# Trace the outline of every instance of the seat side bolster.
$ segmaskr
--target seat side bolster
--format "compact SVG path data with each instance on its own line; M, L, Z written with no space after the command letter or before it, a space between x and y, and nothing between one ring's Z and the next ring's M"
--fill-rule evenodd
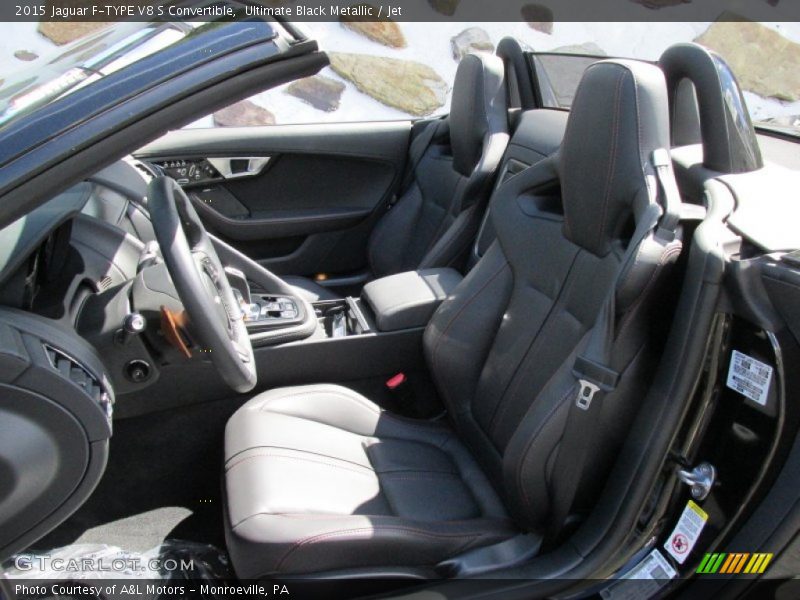
M343 564L351 568L365 568L400 565L407 566L427 566L475 547L497 543L517 533L510 522L491 519L480 519L431 523L391 517L288 514L256 514L229 531L228 545L238 576L243 579L256 579L278 574L284 575L313 573L340 568ZM231 536L237 537L231 544Z

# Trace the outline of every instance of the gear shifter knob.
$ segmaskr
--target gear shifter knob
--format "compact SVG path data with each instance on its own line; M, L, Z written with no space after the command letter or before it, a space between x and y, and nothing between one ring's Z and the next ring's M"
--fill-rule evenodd
M249 306L252 302L249 284L245 275L242 271L233 267L228 266L224 267L224 271L230 285L234 290L238 290L241 296L241 301L245 306Z

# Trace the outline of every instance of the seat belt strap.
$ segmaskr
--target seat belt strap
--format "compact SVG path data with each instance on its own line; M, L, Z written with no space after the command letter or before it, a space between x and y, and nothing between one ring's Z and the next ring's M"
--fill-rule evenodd
M650 158L657 184L656 198L639 218L636 229L626 250L610 290L599 313L584 352L576 358L573 367L573 374L577 381L577 391L570 407L555 466L563 485L556 488L553 513L547 537L551 541L558 539L574 509L579 484L584 478L588 453L598 433L597 417L600 413L604 396L616 388L621 367L622 353L614 352L617 308L617 289L621 275L635 257L640 244L654 231L659 240L674 241L682 212L682 202L672 168L672 161L668 149L655 149Z
M408 191L414 179L415 172L419 164L433 140L443 120L439 119L435 119L425 124L412 141L410 146L407 166L398 193L390 204L390 208L395 203L397 199Z
M556 487L552 503L553 508L546 538L551 543L559 539L573 510L579 485L584 478L587 458L598 432L597 416L600 412L604 396L616 388L619 377L618 353L614 353L617 289L618 282L628 263L633 260L640 245L659 223L662 212L658 204L650 204L640 218L633 236L625 252L614 280L591 331L588 343L583 353L576 358L573 367L573 376L577 379L576 392L570 405L567 420L560 444L554 470L563 484Z
M672 241L675 237L677 228L681 218L682 202L676 180L673 171L671 155L667 149L661 148L653 151L651 161L654 168L658 185L659 198L663 211L663 215L660 220L656 234L661 239Z

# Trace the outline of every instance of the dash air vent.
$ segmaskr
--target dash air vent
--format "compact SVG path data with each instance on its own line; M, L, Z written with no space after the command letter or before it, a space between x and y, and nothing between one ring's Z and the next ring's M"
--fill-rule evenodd
M76 361L59 350L45 343L44 347L51 366L60 373L62 377L68 379L86 391L87 394L100 404L104 404L108 402L107 397L100 382L81 365Z
M110 276L106 275L96 282L97 289L101 291L107 290L113 284L113 280Z
M114 421L110 418L114 392L102 359L82 337L61 327L56 320L0 306L0 557L10 556L29 548L63 522L83 504L98 484L107 463Z
M153 165L149 163L141 161L135 160L130 163L142 173L143 173L147 182L151 181L154 177L160 174L159 169Z

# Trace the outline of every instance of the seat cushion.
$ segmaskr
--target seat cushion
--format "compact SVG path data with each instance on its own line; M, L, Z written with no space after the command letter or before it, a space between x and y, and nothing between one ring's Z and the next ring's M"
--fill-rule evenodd
M340 295L308 278L299 276L282 276L282 280L293 287L299 296L312 303L320 301L341 299Z
M343 570L400 567L428 567L471 548L497 543L517 533L492 485L447 425L406 419L387 413L359 394L337 385L313 385L272 390L250 400L229 420L225 435L226 535L233 564L240 578L257 578L276 574L307 574Z

